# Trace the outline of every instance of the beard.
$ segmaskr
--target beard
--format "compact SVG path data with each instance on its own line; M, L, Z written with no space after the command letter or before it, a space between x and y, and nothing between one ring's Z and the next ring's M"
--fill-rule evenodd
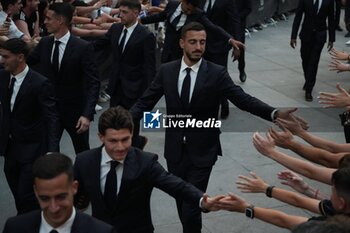
M198 62L202 57L203 53L201 51L201 54L199 56L191 54L190 52L185 51L185 53L188 59L192 62ZM197 52L196 50L195 52Z

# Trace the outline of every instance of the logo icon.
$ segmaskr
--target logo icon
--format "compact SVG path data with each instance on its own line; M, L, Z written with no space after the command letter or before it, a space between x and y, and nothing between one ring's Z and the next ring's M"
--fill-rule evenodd
M146 129L156 129L160 128L161 123L160 118L161 114L162 115L159 111L159 109L155 112L144 112L143 119L144 119L144 123L143 127Z

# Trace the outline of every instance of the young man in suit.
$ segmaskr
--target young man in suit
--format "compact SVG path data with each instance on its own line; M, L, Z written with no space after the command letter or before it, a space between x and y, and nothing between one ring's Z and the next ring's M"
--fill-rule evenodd
M45 22L46 27L49 33L53 34L53 36L43 37L33 51L29 54L28 61L28 65L36 65L39 72L48 77L54 86L58 103L58 109L60 116L60 124L59 124L61 136L64 129L69 133L76 153L89 149L89 127L94 115L99 93L99 82L97 69L94 55L93 46L87 42L76 37L70 34L69 30L74 8L68 3L55 3L50 5L46 15Z
M29 213L8 219L4 228L3 233L68 233L111 233L115 232L113 227L88 215L75 210L73 206L74 200L74 195L77 191L78 187L78 183L73 176L73 167L71 159L65 155L56 152L47 154L39 158L33 165L34 185L35 193L41 207L41 211L37 210Z
M151 218L150 203L151 194L154 187L158 188L176 198L181 198L205 210L215 210L215 204L222 196L211 198L195 187L179 178L169 173L159 164L157 155L152 153L142 151L131 146L133 123L130 113L119 106L110 108L101 115L98 125L99 137L103 145L101 147L86 151L78 155L74 164L75 176L79 183L79 188L76 197L77 208L85 208L91 202L93 216L115 226L117 233L152 233L154 229Z
M172 61L181 58L182 54L182 50L179 45L179 41L181 34L181 28L185 25L191 22L199 22L203 24L206 28L214 34L220 35L217 38L225 42L233 47L236 52L238 52L240 47L243 49L243 44L238 41L233 39L232 35L220 27L212 23L207 17L204 12L196 7L200 5L200 0L183 0L179 1L169 1L166 7L162 12L144 17L140 19L142 24L147 24L159 22L166 21L166 29L164 45L161 58L161 62L164 63ZM238 57L238 53L234 55Z
M57 127L59 120L52 86L47 78L32 70L26 65L26 58L29 52L29 49L26 43L20 39L10 39L4 43L0 51L2 58L2 64L5 68L0 71L0 102L2 103L3 117L0 123L0 155L5 157L4 170L8 184L14 197L18 214L24 213L39 208L38 204L34 195L33 186L32 165L35 159L49 151L57 151L59 142L59 132Z
M179 114L191 116L191 119L206 121L212 119L216 119L221 98L224 96L239 108L270 121L278 117L288 117L291 110L282 112L251 96L234 84L225 67L209 62L202 58L206 43L206 32L203 25L193 22L183 26L180 45L183 50L183 58L166 64L162 65L152 84L131 109L135 122L141 119L144 111L151 111L160 98L164 95L166 103L167 115L175 115ZM167 160L168 171L191 183L204 192L207 187L212 167L215 163L217 156L222 154L219 136L220 128L172 127L166 127L164 156ZM197 206L177 198L177 208L185 233L196 233L201 232L201 217L200 210Z
M106 35L94 42L94 46L97 51L106 47L110 47L113 55L113 65L111 68L109 79L109 93L111 97L110 104L111 107L119 105L129 110L131 107L143 93L152 81L155 74L155 37L151 32L137 21L141 7L140 0L121 0L119 5L121 24L113 24L106 34ZM142 149L146 142L144 136L133 138L133 145ZM139 124L135 124L135 128L139 129Z
M297 35L303 14L304 16L303 22L300 34L301 46L300 53L301 51L302 65L304 74L305 82L303 89L305 92L305 101L313 101L312 92L314 86L316 82L316 80L318 65L322 50L327 39L327 30L328 32L328 50L332 49L335 38L335 30L334 7L334 0L300 0L296 12L292 28L290 46L294 49L297 43ZM327 22L328 20L328 29L327 26Z

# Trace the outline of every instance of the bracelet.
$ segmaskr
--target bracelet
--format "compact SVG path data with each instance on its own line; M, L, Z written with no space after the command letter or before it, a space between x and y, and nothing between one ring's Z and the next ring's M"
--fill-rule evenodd
M268 188L267 186L266 192L266 196L270 198L272 198L272 191L275 186L269 186Z
M93 25L94 18L91 18L90 23L92 23Z
M350 61L350 55L349 53L347 60Z

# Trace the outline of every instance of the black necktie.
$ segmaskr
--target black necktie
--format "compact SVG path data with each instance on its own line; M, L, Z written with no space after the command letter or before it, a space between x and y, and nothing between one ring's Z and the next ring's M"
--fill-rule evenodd
M314 5L315 9L316 16L318 14L319 0L316 0Z
M209 0L207 10L206 11L207 15L210 15L211 14L212 6L212 0Z
M58 233L58 231L54 229L49 232L50 233Z
M123 50L125 43L127 32L128 32L127 29L124 29L123 37L122 38L119 44L119 53L122 54L123 52Z
M181 92L181 100L184 106L187 107L188 107L189 103L190 92L191 80L190 71L191 73L191 68L187 67L189 68L186 68L186 75L183 82Z
M55 46L53 54L52 61L53 69L55 74L58 74L59 68L59 45L61 42L57 40L55 42Z
M181 13L177 16L175 17L171 23L176 29L177 31L177 26L180 20L183 13L181 10Z
M8 102L10 107L12 105L10 105L11 103L11 98L13 93L14 87L15 81L16 83L16 78L14 77L12 77L10 81L8 92Z
M110 164L110 169L107 175L105 184L104 197L105 202L107 207L111 207L113 209L114 205L115 206L117 199L117 183L116 166L120 163L116 161L111 161Z

